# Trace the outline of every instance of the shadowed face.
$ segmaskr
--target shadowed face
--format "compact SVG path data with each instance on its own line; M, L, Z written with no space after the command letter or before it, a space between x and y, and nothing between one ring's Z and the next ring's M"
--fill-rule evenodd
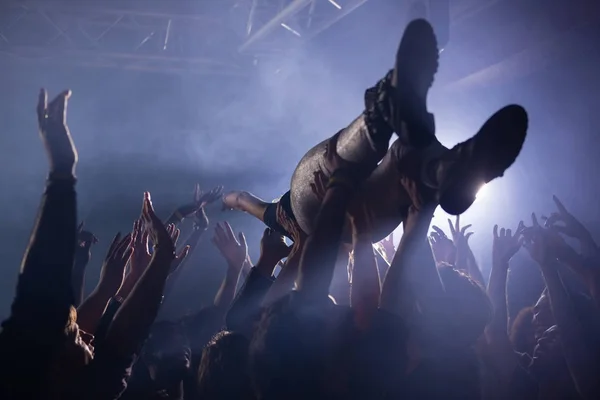
M149 367L153 380L164 379L163 375L180 375L185 373L189 370L191 361L191 350L189 342L182 327L177 324L160 324L153 329L144 348L144 358Z

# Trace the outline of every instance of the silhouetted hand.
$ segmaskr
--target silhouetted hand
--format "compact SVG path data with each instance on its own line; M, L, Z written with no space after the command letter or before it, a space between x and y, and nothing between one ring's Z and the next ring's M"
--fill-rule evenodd
M193 215L199 211L203 207L216 201L222 197L223 193L223 186L218 186L214 188L207 192L202 191L199 184L196 184L194 189L193 200L191 203L185 204L177 208L177 212L180 218L187 218Z
M290 254L291 248L286 243L284 237L270 228L266 228L261 239L260 246L260 252L261 250L260 258L261 262L257 264L268 264L272 266L268 275L271 275L273 267L281 260Z
M173 240L173 230L170 232L156 215L151 200L151 196L149 192L145 192L142 211L142 220L149 235L149 239L153 245L153 257L164 257L173 261L176 259L175 250L175 244Z
M580 241L585 252L589 254L585 256L594 256L598 251L597 246L593 239L591 234L581 222L571 214L558 198L557 196L553 196L553 200L557 208L557 212L552 213L549 218L542 216L542 218L545 222L544 226L557 232L576 239Z
M320 170L313 173L313 182L309 184L313 193L317 198L319 202L322 202L325 196L327 189L327 184L328 180L324 172Z
M91 247L99 241L95 236L95 235L88 231L84 230L84 222L81 222L78 228L77 247L75 255L75 264L84 267L88 263L91 258Z
M122 238L120 233L117 233L110 246L106 257L102 266L100 278L97 290L103 292L109 297L114 296L122 286L124 278L126 265L129 261L133 251L131 246L132 242L132 238L131 233Z
M37 111L38 124L40 135L48 156L50 167L50 173L56 176L65 177L73 177L75 173L75 168L78 158L77 152L66 123L67 105L71 92L67 90L61 93L48 104L47 92L41 88L38 100Z
M492 256L494 265L507 267L510 260L518 251L521 247L523 243L523 239L522 234L525 228L523 223L521 220L514 234L513 235L511 230L502 228L498 232L498 225L495 225L493 229L493 245Z
M231 227L228 222L216 223L215 234L212 241L215 245L228 264L232 268L241 269L248 258L248 248L244 234L240 232L237 239Z
M223 186L219 185L207 192L202 191L199 184L196 184L194 194L194 201L197 207L196 212L205 206L213 203L221 198L223 194Z
M141 218L135 221L134 221L132 233L133 240L132 245L133 252L131 258L130 266L131 268L130 273L139 277L146 269L151 259L151 255L148 232L145 228L144 223Z
M539 223L534 212L532 215L532 226L524 228L522 233L523 239L523 245L528 251L533 260L537 262L540 266L547 266L549 263L558 259L571 259L572 255L576 255L574 251L555 230L543 228Z
M434 231L430 233L429 239L434 257L435 261L438 263L443 262L452 265L456 264L456 248L452 240L448 238L443 230L437 226L433 225L432 228Z
M403 175L400 179L400 182L406 191L411 201L411 206L409 209L409 214L413 214L426 208L433 208L436 206L429 197L424 197L425 191L423 191L421 187L421 183L416 181L412 177L407 175Z
M453 242L457 249L460 249L468 247L468 242L469 238L473 235L473 232L465 232L473 225L469 224L461 228L460 221L460 216L456 216L454 225L450 219L448 220Z
M395 254L396 250L394 243L394 235L393 231L390 235L379 242L380 245L383 250L384 254L384 258L390 262L393 258Z
M285 209L281 205L281 203L279 203L276 208L276 220L291 237L290 238L294 243L295 246L302 246L307 236L303 230L300 227L296 220L289 216Z
M187 245L181 251L174 259L171 264L170 274L174 273L185 259L189 252L191 246ZM166 229L170 237L174 247L176 248L178 240L180 236L180 230L173 224L166 225Z

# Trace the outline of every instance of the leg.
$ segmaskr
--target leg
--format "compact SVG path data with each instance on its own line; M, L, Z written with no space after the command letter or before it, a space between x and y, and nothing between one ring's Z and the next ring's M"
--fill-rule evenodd
M289 191L285 193L278 202L268 203L248 192L242 191L234 191L227 194L223 198L223 203L224 207L245 212L253 216L261 221L270 228L287 237L294 240L291 235L278 221L277 214L277 208L281 206L293 222L294 218L291 212Z
M365 92L365 111L348 126L340 132L337 147L338 154L346 160L363 165L366 171L372 172L387 152L390 140L394 131L401 135L401 139L411 144L425 146L434 139L434 129L433 116L426 111L426 96L438 66L438 51L435 36L430 25L425 20L418 20L410 23L405 31L396 56L396 63L393 70L374 87ZM291 183L291 206L299 226L309 235L312 231L314 219L321 204L310 188L314 172L320 170L329 175L324 165L324 141L309 151L300 162L294 173ZM376 196L385 196L385 193L377 193ZM402 133L407 130L411 135Z
M274 203L268 203L248 192L242 191L232 191L223 196L223 204L225 208L242 211L247 213L264 222L264 215L267 207Z

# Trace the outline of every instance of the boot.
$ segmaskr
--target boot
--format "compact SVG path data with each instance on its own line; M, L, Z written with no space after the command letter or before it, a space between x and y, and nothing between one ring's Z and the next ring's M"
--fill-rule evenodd
M431 25L425 19L418 19L409 23L405 30L396 54L395 66L392 72L390 85L392 89L389 101L390 124L404 145L410 146L416 149L423 149L435 140L435 123L433 114L427 112L427 95L439 66L439 51L435 34Z
M471 206L479 189L485 184L496 178L503 176L504 172L513 164L520 152L526 137L528 126L528 117L524 108L518 105L509 105L500 110L487 120L475 136L445 152L439 157L428 163L425 184L437 189L437 198L440 205L449 215L460 215Z

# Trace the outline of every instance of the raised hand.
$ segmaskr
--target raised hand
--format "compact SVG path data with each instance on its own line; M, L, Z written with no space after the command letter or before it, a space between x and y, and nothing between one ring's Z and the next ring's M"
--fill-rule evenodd
M187 255L189 250L189 246L183 249L179 255L175 255L176 241L179 235L179 230L175 229L174 225L170 227L165 226L155 213L151 200L151 196L149 192L145 192L142 213L142 219L148 232L149 238L153 245L153 257L164 257L171 260L170 269L171 273L174 270L173 265L175 263L177 267Z
M134 220L132 235L133 239L132 244L133 253L131 257L130 265L131 269L130 273L139 277L145 270L150 262L151 256L148 231L145 228L144 223L141 218L135 221Z
M392 232L389 236L380 241L379 243L385 254L386 261L387 260L392 260L396 250L394 243L394 233Z
M327 188L327 178L324 172L320 170L313 173L314 181L310 183L310 187L312 191L320 202L324 199Z
M493 229L493 246L492 255L495 265L508 267L508 263L512 257L516 254L521 247L524 241L522 234L525 229L525 227L522 220L518 226L514 234L513 234L511 230L502 228L498 232L498 225L495 225Z
M556 231L542 227L538 222L535 212L532 215L532 226L524 229L522 233L523 239L523 245L528 251L533 260L537 262L540 266L546 266L548 263L557 259L566 259L570 258L574 251Z
M473 232L465 232L473 225L469 224L461 227L460 220L460 216L456 216L454 225L450 219L448 219L448 222L453 242L458 249L462 246L468 246L468 242L469 238L473 235Z
M88 263L91 258L91 247L99 241L92 232L84 230L84 222L81 222L78 227L77 246L75 257L75 264L84 266Z
M217 186L209 191L204 193L200 188L200 184L196 184L194 193L194 197L195 203L198 207L197 211L207 205L213 203L222 197L223 193L223 186L221 185Z
M260 246L261 255L260 256L260 261L257 265L264 264L271 265L271 270L270 275L274 266L281 260L290 254L291 248L285 242L285 238L281 235L270 228L266 228L261 239Z
M124 279L126 265L129 261L133 251L132 244L132 238L131 233L122 238L120 233L117 233L110 246L106 257L102 266L100 278L98 285L97 290L105 294L109 297L114 296L122 286Z
M189 253L191 247L187 244L182 250L174 259L171 264L170 274L174 273L185 259ZM166 229L168 233L175 248L177 247L177 243L180 236L180 230L173 224L167 224Z
M558 198L557 196L553 196L553 200L557 208L557 212L552 213L549 218L542 216L542 218L545 222L545 227L570 237L580 240L584 248L589 252L597 252L597 246L593 239L591 234L581 222L571 214ZM589 256L593 254L585 254Z
M61 93L48 104L47 92L41 88L38 100L37 109L38 124L40 135L48 156L51 174L63 177L73 177L75 173L75 168L78 158L77 152L66 123L67 105L71 92L67 90Z
M248 249L245 237L242 232L239 233L237 238L228 222L221 223L217 223L215 230L215 235L212 240L212 241L225 259L231 268L241 269L248 258Z
M294 219L290 217L283 207L279 203L276 209L276 217L277 221L290 236L295 245L302 246L307 236Z
M448 238L443 230L437 226L432 226L433 232L430 233L429 239L434 257L437 263L444 262L449 264L454 265L456 261L456 248L452 240Z
M166 224L166 229L175 247L176 247L180 234L180 229L179 229L174 225L176 224Z

